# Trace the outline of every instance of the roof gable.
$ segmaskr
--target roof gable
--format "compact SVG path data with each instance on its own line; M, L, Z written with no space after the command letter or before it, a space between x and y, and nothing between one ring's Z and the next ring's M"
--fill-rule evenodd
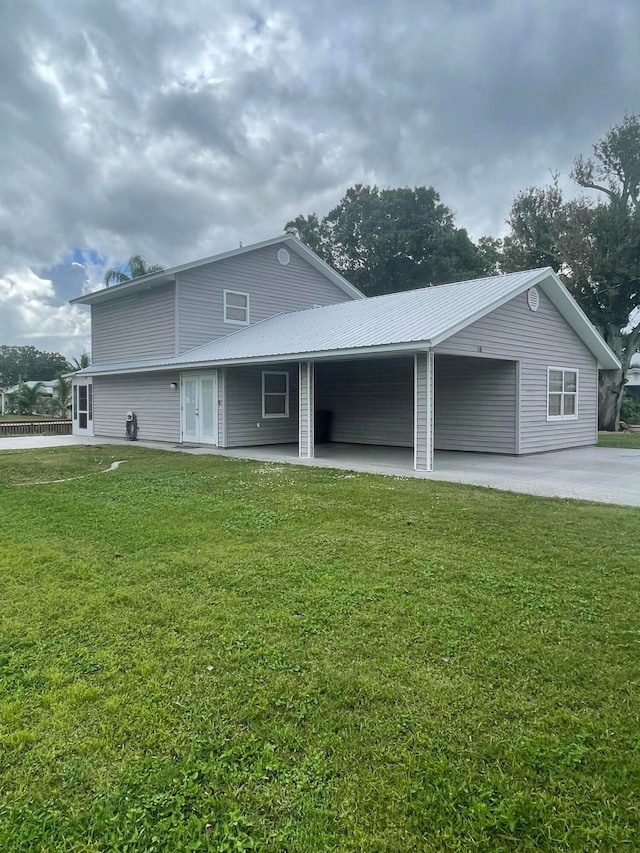
M69 304L94 304L114 300L125 294L129 295L141 291L149 290L159 285L175 281L176 275L202 266L227 260L269 247L281 244L283 248L294 252L353 299L361 300L365 298L361 292L293 235L285 234L274 238L247 246L241 246L233 250L166 269L160 272L139 277L126 282L85 294L71 300Z
M619 362L553 271L547 268L383 295L378 297L278 315L175 357L139 364L138 369L158 369L164 366L196 366L298 358L326 358L349 354L390 352L433 348L533 286L539 286L604 368L616 368ZM125 366L104 365L100 372L111 370L125 371Z

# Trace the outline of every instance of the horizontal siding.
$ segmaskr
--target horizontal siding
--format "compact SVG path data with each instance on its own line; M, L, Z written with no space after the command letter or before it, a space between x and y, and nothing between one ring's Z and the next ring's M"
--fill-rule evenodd
M136 413L138 422L138 438L142 440L176 442L180 441L180 394L179 387L180 377L177 372L158 374L143 374L119 376L98 376L94 378L94 432L96 436L124 438L125 432L125 421L128 410ZM172 382L178 383L178 388L174 390L169 387Z
M328 410L333 412L331 439L337 442L357 443L413 447L413 357L405 357L326 363L317 363L315 369L315 410Z
M93 305L91 311L92 339L92 363L96 364L175 354L175 285L170 283L139 294L122 297L102 304Z
M298 363L281 365L267 366L263 369L286 370L289 374L289 418L262 418L262 367L226 368L225 373L226 441L228 447L235 447L298 442Z
M516 437L517 417L516 388L517 376L516 363L512 361L448 356L436 356L435 379L435 449L516 454Z
M223 322L223 290L228 289L248 293L250 298L250 323L254 324L278 313L312 308L316 305L327 305L351 300L348 295L291 250L289 265L283 266L277 260L277 253L280 246L276 245L246 254L178 273L178 352L183 352L245 327Z
M436 353L467 354L520 360L520 453L528 453L593 444L597 441L597 366L594 356L578 337L542 291L538 311L533 313L528 307L526 293L521 294L487 316L466 328L436 348ZM578 420L547 422L547 366L565 367L579 370Z

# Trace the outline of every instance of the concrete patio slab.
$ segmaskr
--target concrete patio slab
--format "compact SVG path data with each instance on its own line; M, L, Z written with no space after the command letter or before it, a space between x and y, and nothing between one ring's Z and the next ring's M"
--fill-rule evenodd
M640 451L620 448L589 447L517 457L475 453L437 451L435 455L435 472L413 472L413 450L406 448L331 443L317 445L315 460L299 460L297 444L228 449L201 446L193 447L155 442L137 441L136 446L200 455L214 455L276 463L297 464L395 476L454 482L540 496L566 498L640 507ZM4 438L0 442L0 450L22 449L76 445L132 445L129 441L94 437L54 436Z
M36 436L6 436L0 437L0 451L5 450L15 450L34 449L75 445L79 445L88 443L88 438L69 435L59 435L49 436L40 435Z

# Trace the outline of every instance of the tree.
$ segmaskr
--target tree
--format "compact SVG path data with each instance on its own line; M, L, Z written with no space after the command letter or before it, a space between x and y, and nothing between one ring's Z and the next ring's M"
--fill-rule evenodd
M67 360L61 354L41 351L32 346L16 346L0 345L0 386L7 387L15 385L24 380L50 380L59 373L68 370Z
M484 257L470 239L465 230L456 228L451 210L440 202L440 197L433 187L385 189L357 184L348 190L337 206L321 219L315 214L299 216L285 225L285 231L293 233L367 295L373 295L411 289L421 286L471 278L484 272Z
M116 266L106 270L103 281L107 288L112 284L119 284L146 275L164 271L164 266L157 264L150 265L139 255L131 255L125 267Z
M640 348L640 183L640 116L625 116L622 123L611 128L599 142L594 145L592 158L577 157L570 176L578 186L597 196L583 194L565 202L556 175L551 186L543 188L530 188L516 196L508 221L512 233L504 239L503 265L505 270L550 266L560 273L568 287L622 364L622 370L600 371L599 394L599 429L614 430L618 428L626 374L633 356Z
M54 414L64 417L66 416L71 405L71 380L59 377L54 385L52 401Z
M39 381L31 384L24 383L20 385L17 394L17 404L19 414L29 414L33 413L40 407L42 400L42 390L44 386L43 382Z
M80 358L72 358L68 363L69 370L75 372L87 368L90 364L90 356L85 352L81 354Z

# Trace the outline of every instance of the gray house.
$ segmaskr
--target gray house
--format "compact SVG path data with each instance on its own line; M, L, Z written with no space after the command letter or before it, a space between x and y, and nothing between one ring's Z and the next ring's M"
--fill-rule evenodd
M294 237L288 235L170 269L73 299L92 307L92 366L74 376L74 434L123 437L127 412L136 412L140 439L233 447L297 443L300 458L312 459L317 432L335 442L413 448L415 470L432 471L434 449L523 454L596 443L598 368L616 368L619 362L550 268L402 292L368 299Z

